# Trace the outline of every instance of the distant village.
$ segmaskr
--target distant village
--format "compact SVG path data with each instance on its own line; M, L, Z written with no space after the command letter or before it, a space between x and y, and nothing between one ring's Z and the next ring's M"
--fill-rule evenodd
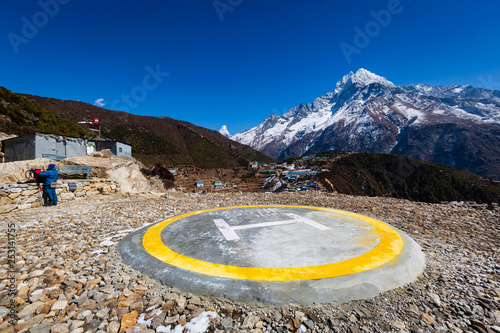
M291 161L280 163L268 163L256 161L251 162L248 168L236 168L231 171L223 170L202 170L191 166L168 169L175 177L176 188L186 192L195 192L200 194L212 192L225 191L234 191L241 192L245 191L275 193L273 192L281 192L322 191L326 191L326 189L318 180L317 174L327 170L326 168L332 157L319 154L294 159Z

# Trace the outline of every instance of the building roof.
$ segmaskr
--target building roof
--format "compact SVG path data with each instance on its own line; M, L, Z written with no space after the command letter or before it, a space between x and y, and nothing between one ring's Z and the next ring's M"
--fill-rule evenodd
M94 138L92 139L76 138L59 134L50 133L34 132L35 133L30 133L7 139L0 141L5 142L11 140L19 139L19 138L37 135L41 135L43 136L48 135L52 138L61 137L65 139L69 139L70 141L77 140L86 140L90 142L114 142L119 143L130 146L132 146L128 144L123 142L107 139L103 139L99 140Z
M124 145L130 146L132 147L131 145L120 141L117 141L109 139L100 139L102 140L95 139L91 139L88 141L95 142L105 142L116 143L120 143Z
M15 140L26 137L37 136L35 135L44 136L48 136L55 139L60 138L66 139L70 141L83 140L88 140L89 139L78 138L57 134L49 133L33 132L35 133L30 133L11 138L3 140L2 141L2 142L6 142L10 140Z

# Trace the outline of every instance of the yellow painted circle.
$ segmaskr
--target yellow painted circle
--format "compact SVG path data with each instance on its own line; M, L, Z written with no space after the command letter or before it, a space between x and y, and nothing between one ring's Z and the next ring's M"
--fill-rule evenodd
M369 217L354 213L335 209L303 206L267 205L253 205L251 206L241 206L218 208L207 210L198 211L174 217L158 223L147 230L143 237L142 244L146 251L154 257L170 265L186 270L206 275L225 278L262 281L287 281L308 280L330 278L352 274L370 270L385 264L397 257L402 250L404 242L399 233L389 225ZM344 261L322 265L286 268L265 268L232 266L207 262L182 255L172 250L161 241L161 231L170 224L183 218L207 212L221 210L253 207L285 207L312 209L331 212L359 219L373 226L380 233L380 242L376 247L361 255Z

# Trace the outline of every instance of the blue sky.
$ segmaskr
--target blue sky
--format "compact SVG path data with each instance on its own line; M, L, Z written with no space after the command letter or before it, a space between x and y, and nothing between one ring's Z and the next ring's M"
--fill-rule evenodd
M407 0L372 1L282 0L269 1L255 0L146 0L140 1L52 0L30 1L5 1L0 14L0 85L17 92L92 103L102 101L106 108L124 110L140 115L167 116L217 130L225 123L232 134L254 126L273 113L282 114L295 105L312 102L314 98L334 89L336 82L349 72L364 68L386 77L397 85L421 82L436 85L470 84L474 86L500 90L500 48L499 1L447 1Z

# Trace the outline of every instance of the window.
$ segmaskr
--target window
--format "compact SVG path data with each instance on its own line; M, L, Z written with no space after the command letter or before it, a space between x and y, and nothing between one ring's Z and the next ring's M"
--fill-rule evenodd
M119 147L119 152L121 153L123 151L122 147Z

